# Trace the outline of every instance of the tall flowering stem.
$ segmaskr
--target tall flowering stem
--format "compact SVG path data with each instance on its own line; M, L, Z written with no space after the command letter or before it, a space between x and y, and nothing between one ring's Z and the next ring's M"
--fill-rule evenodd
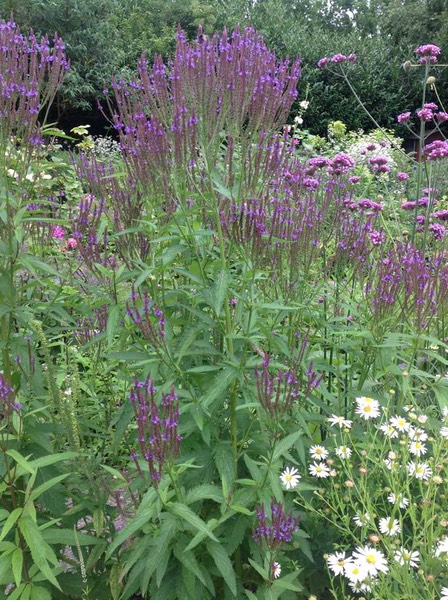
M291 514L286 514L282 503L272 499L270 506L270 519L266 513L264 504L256 508L257 525L253 533L253 538L256 542L270 550L278 549L281 545L292 542L293 533L298 529L300 521L300 517L295 517Z
M164 468L178 456L182 438L178 432L179 408L178 400L173 387L168 394L162 394L162 399L159 406L156 401L156 391L153 381L148 377L144 382L136 380L130 394L130 401L133 407L137 423L138 433L137 439L141 457L147 462L151 480L155 487L158 487ZM138 460L138 454L132 449L131 456L137 467L140 474L141 470Z

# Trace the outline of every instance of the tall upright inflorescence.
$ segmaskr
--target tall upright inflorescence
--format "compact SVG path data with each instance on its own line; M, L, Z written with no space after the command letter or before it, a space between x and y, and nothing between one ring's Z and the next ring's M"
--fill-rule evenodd
M45 107L51 104L69 66L65 54L63 41L56 34L52 42L46 36L39 41L31 31L28 35L22 34L16 23L1 21L0 26L0 130L3 144L13 138L17 141L28 143L35 146L42 144L39 120L39 115Z
M297 95L296 87L300 74L300 62L279 61L264 43L261 36L249 27L243 31L237 29L229 36L226 31L209 39L200 32L195 42L189 44L183 32L179 30L176 52L173 60L166 66L160 57L156 57L151 68L145 56L141 58L138 67L139 79L131 82L114 81L112 85L116 103L110 102L115 127L119 133L121 145L128 166L139 182L152 187L167 198L174 198L172 174L186 178L193 177L198 168L211 174L223 141L232 146L234 140L249 146L282 126Z
M168 394L163 394L160 406L156 403L156 392L153 381L148 377L144 382L136 380L130 394L130 400L134 409L138 431L138 444L140 448L141 456L148 464L150 477L156 488L160 481L164 467L167 463L178 457L182 437L178 434L179 407L177 397L173 387ZM133 450L131 456L141 473L137 453Z

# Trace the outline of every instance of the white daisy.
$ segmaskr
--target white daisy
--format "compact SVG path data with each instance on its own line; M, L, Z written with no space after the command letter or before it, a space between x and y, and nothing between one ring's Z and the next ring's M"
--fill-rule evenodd
M397 550L394 554L394 558L401 566L407 565L411 567L418 568L420 560L419 551L410 551L401 546L400 550Z
M316 463L316 462L309 466L309 471L311 475L320 478L325 478L329 477L330 473L330 469L329 468L326 464L321 462L319 463Z
M352 519L357 526L361 527L365 526L369 522L371 518L369 513L367 512L363 515L362 515L358 513Z
M372 585L368 584L372 582L372 580L368 580L353 582L355 581L349 581L349 586L353 592L358 593L366 592L370 592L372 589ZM366 581L369 581L369 583L366 583Z
M281 573L281 565L277 562L273 562L271 567L272 569L272 577L276 579L280 577Z
M392 439L393 439L398 437L398 432L393 426L388 423L383 423L379 428L382 433L386 436Z
M366 420L372 419L378 417L380 414L380 410L378 401L370 399L373 402L363 403L358 403L356 408L355 413L361 416Z
M403 417L399 416L396 415L390 419L390 425L395 428L400 432L404 432L408 431L410 427L410 423Z
M344 428L342 427L351 428L352 424L352 421L344 418L343 416L338 416L333 414L328 420L331 426L335 426L338 425L340 429Z
M410 440L424 442L428 439L428 435L423 429L419 428L410 427L408 431L408 436Z
M448 427L442 427L440 431L440 435L445 438L448 438Z
M310 447L309 451L311 455L311 457L315 460L323 460L327 457L329 453L328 452L323 446L319 445L315 445Z
M443 587L441 591L442 596L441 596L440 600L448 600L448 587Z
M417 463L410 461L407 466L408 472L410 476L415 476L416 479L427 480L432 476L432 470L427 463Z
M387 497L388 501L392 504L398 504L399 508L403 509L407 507L409 504L409 499L405 497L401 492L397 495L391 492Z
M415 456L419 457L424 455L427 451L427 447L421 441L418 440L410 442L409 447L409 452Z
M397 470L399 465L397 461L396 460L392 460L388 458L389 459L384 459L384 463L387 469L391 471L395 471Z
M345 446L340 446L335 449L336 456L337 455L340 459L344 460L345 459L349 459L352 453L352 451L349 447Z
M366 546L357 548L353 553L353 557L356 562L365 567L368 575L374 577L380 572L387 573L388 569L386 558L382 552L367 545Z
M348 562L344 567L344 575L352 582L363 582L369 574L365 565L358 562Z
M336 552L328 556L327 561L328 568L332 571L334 575L340 575L344 574L344 566L353 561L350 557L346 557L346 552Z
M298 473L298 469L291 467L292 468L287 467L283 472L280 477L280 479L286 490L288 490L296 488L298 484L301 477Z
M437 542L437 546L435 552L435 556L438 557L443 553L448 553L448 537L446 536Z
M448 417L448 406L444 406L446 407L443 407L442 412L443 417L446 418Z
M379 522L378 527L381 533L388 536L394 536L401 532L401 527L399 521L395 519L385 517L380 519Z

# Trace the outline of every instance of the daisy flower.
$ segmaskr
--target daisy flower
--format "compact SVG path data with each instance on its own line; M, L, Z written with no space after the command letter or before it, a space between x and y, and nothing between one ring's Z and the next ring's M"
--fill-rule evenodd
M357 405L355 413L361 416L366 420L372 419L378 417L380 414L379 402L370 398L364 398L366 400L370 400L364 403L363 398L361 398L356 399Z
M360 515L358 512L352 519L357 526L361 527L365 526L369 522L371 518L369 513L365 513L364 515Z
M408 431L410 427L410 423L403 417L399 416L395 416L390 419L390 425L395 428L400 432L404 432Z
M365 592L369 592L372 590L372 586L368 584L364 581L359 581L353 582L355 581L350 581L349 583L349 587L351 588L353 592L358 593Z
M416 479L427 480L432 476L432 470L427 463L417 463L410 461L407 466L409 475L411 476L415 476Z
M329 477L330 474L330 470L328 466L324 463L316 463L316 462L309 466L309 471L311 475L320 478L325 478Z
M281 474L280 479L286 490L288 490L296 488L298 484L301 477L298 473L298 469L291 467L292 468L287 467Z
M416 441L412 441L409 445L409 452L415 456L419 457L427 453L427 447L421 441L417 440Z
M369 576L375 577L380 572L387 573L388 569L386 558L382 552L367 545L366 546L357 548L353 553L353 558L359 565L364 566Z
M442 427L440 431L440 435L445 438L448 438L448 427Z
M446 407L443 407L442 412L443 417L446 418L448 417L448 406L444 406Z
M401 546L401 548L394 553L394 558L401 566L407 565L411 567L417 568L419 567L420 557L418 551L410 551Z
M272 575L274 579L276 579L280 577L281 573L281 565L277 562L273 562L271 566L272 571Z
M352 450L349 447L345 446L340 446L335 449L335 451L336 455L343 460L345 459L349 459L352 454Z
M344 567L344 575L352 582L363 582L367 578L368 574L367 569L365 565L358 562L347 562Z
M398 520L394 519L385 517L380 519L379 522L378 527L381 533L388 536L394 536L401 532L401 527Z
M401 492L397 495L391 492L387 497L388 501L392 504L398 504L399 508L403 509L407 507L409 504L409 499L405 497Z
M442 596L441 596L440 600L448 600L448 587L443 587L441 591Z
M423 429L419 428L410 427L408 431L408 435L409 439L416 441L417 440L423 442L424 442L428 439L428 435Z
M388 458L389 459L384 459L384 463L387 469L391 471L396 471L398 467L398 463L396 460L392 460Z
M448 537L446 536L437 542L437 546L435 552L435 556L438 557L443 553L448 553Z
M344 566L353 561L350 557L346 557L346 552L336 552L328 556L327 561L328 568L332 571L334 575L344 575Z
M311 455L311 457L315 460L324 460L328 455L329 454L327 450L322 446L318 445L315 445L310 447L309 451Z
M398 432L391 424L387 423L383 423L379 428L382 433L386 436L392 439L397 438L398 436Z
M338 425L340 429L344 428L342 427L351 428L352 424L352 421L344 418L343 416L338 416L333 414L328 420L331 426L335 426Z

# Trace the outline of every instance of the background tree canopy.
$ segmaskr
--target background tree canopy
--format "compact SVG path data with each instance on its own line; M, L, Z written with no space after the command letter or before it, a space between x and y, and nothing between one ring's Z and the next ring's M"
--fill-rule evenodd
M7 18L11 15L22 28L32 28L40 35L57 31L65 41L72 67L58 99L58 120L73 111L96 111L97 100L101 98L104 85L109 83L112 75L131 74L141 53L170 55L174 49L178 24L182 27L190 38L195 36L200 23L208 35L225 27L232 29L238 24L251 25L264 34L268 45L280 56L301 57L303 62L303 75L300 86L302 100L307 90L310 102L305 125L313 133L324 133L330 120L343 120L352 129L369 128L371 123L364 113L359 110L344 81L316 68L316 61L326 54L355 52L359 58L352 71L352 84L377 120L386 128L395 125L396 113L415 107L420 82L415 72L405 73L401 66L404 61L410 59L415 48L422 43L434 43L441 47L443 56L448 53L448 8L445 0L247 0L89 0L0 0L0 17ZM446 70L438 69L438 82L441 98L446 97L448 89Z

